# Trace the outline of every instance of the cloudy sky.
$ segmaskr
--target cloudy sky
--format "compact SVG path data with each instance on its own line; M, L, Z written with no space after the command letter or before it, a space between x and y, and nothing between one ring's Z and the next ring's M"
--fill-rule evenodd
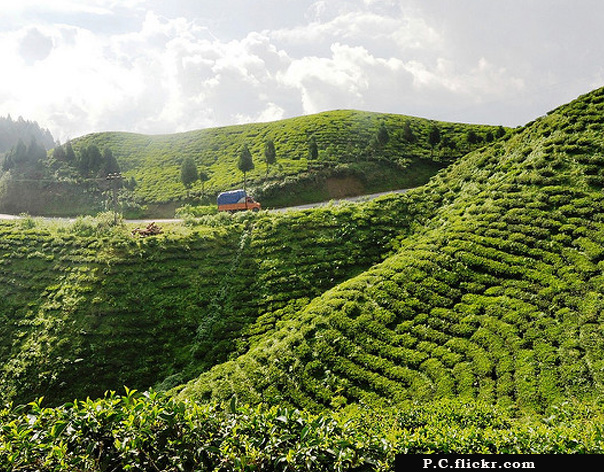
M266 121L343 108L414 115L433 119L519 126L578 96L604 85L604 2L598 0L105 0L0 0L0 55L2 66L0 82L0 116L23 117L49 129L61 142L90 132L114 130L148 133L166 133L255 121Z

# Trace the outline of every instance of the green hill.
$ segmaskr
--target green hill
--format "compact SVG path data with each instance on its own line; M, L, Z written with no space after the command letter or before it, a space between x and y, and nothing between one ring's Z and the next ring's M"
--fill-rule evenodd
M112 458L122 464L181 461L180 469L192 470L192 463L227 464L233 470L276 468L315 460L326 471L338 459L346 462L341 471L362 465L368 470L386 470L394 452L491 453L603 452L601 399L604 392L604 289L604 89L599 89L555 110L499 140L463 156L417 189L367 202L302 211L210 215L164 226L161 235L142 239L131 236L132 226L113 223L112 215L52 224L31 219L0 222L0 395L8 401L28 402L42 395L51 407L76 398L100 398L44 409L35 400L26 407L0 409L0 444L19 444L20 449L0 448L0 465L26 463L36 456L59 463L63 454L80 464ZM170 395L159 399L156 393L115 395L122 386L144 390L153 387Z
M216 367L182 389L183 397L203 399L237 397L254 402L277 402L318 409L353 403L398 404L407 400L430 400L453 397L481 400L538 411L557 401L572 398L598 398L603 394L602 283L604 228L602 221L604 90L598 90L552 112L517 132L510 139L472 153L439 174L428 185L395 198L401 207L413 207L419 214L409 234L397 239L398 250L384 261L313 299L304 309L277 324L276 330L257 340L246 354Z
M233 394L250 401L276 402L314 409L354 403L462 397L539 410L556 399L597 394L601 389L599 329L601 238L601 91L596 91L552 112L506 138L465 156L416 190L362 204L328 207L315 211L206 216L187 225L167 225L160 237L135 239L126 227L88 218L52 226L32 219L1 223L2 336L0 389L4 397L24 401L43 395L52 402L96 395L120 385L143 389L153 385L167 389L189 381L179 394L196 399L227 399Z
M394 200L388 212L383 205L330 207L312 212L271 213L207 216L194 226L164 225L162 235L147 239L133 238L125 225L112 226L112 216L79 218L75 221L51 224L31 219L0 222L0 284L1 348L0 395L23 403L43 394L48 402L59 403L78 397L95 396L122 385L140 389L155 385L174 386L244 350L258 337L272 329L279 318L293 315L315 296L372 266L392 249L390 242L408 225L410 214Z
M200 130L168 135L154 136L123 133L98 133L75 139L72 144L75 150L91 145L112 150L125 176L136 180L135 198L142 204L148 205L155 217L160 211L171 217L174 207L186 201L199 203L202 192L202 182L197 181L189 192L180 182L180 167L184 158L191 158L210 180L203 183L203 193L210 197L204 201L213 203L216 193L242 186L243 176L236 166L242 146L248 145L253 157L256 168L248 174L249 189L268 207L316 202L340 197L415 186L426 182L437 170L463 155L469 150L503 135L507 131L499 127L440 122L400 115L341 110L266 123L250 124ZM267 168L264 158L264 147L269 140L275 144L277 163ZM317 145L317 155L309 155L309 143L313 139ZM386 134L378 139L380 128Z

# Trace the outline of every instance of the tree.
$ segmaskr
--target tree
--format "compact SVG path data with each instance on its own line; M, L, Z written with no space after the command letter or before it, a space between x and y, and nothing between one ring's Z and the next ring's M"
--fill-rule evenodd
M65 149L62 145L57 145L54 149L52 154L53 158L57 161L62 162L66 161L66 154Z
M77 159L77 164L80 174L84 177L88 177L92 175L95 175L100 172L103 162L103 157L98 147L94 144L82 148Z
M389 134L387 129L384 123L381 123L380 127L378 129L376 137L378 145L381 147L385 146L389 141Z
M23 141L24 140L19 139L16 145L13 147L8 155L11 161L15 166L19 166L25 162L27 158L27 149Z
M69 140L64 146L65 148L65 158L66 162L70 163L74 163L76 160L76 156L71 143Z
M110 148L106 147L103 150L102 159L103 161L101 171L101 175L104 177L109 174L120 173L119 165Z
M428 141L430 145L432 148L432 155L435 147L440 143L441 139L441 134L439 129L437 126L433 125L431 129L429 134Z
M208 173L203 170L200 170L198 176L199 180L201 181L202 189L202 197L205 196L205 188L204 190L205 182L207 182L209 179Z
M403 138L404 138L406 142L410 143L410 144L415 142L416 138L410 125L409 121L406 121L403 126Z
M266 176L268 179L269 166L276 163L276 152L274 143L272 140L268 140L265 144L264 154L265 158L266 166Z
M40 144L38 142L35 137L32 137L29 144L27 148L27 159L30 165L35 165L40 162L45 160L47 156L47 153L44 147Z
M317 160L319 154L318 150L318 146L315 138L311 137L308 144L309 148L308 150L309 152L309 159L312 160Z
M246 177L247 173L255 168L252 156L247 144L243 144L237 165L239 170L244 174L244 191L246 188Z
M479 140L477 133L473 130L469 130L466 135L466 141L468 145L469 148L471 148L477 144L478 144Z
M180 175L181 181L186 189L190 190L194 182L198 180L199 176L197 168L195 163L193 159L188 157L183 160L181 164Z

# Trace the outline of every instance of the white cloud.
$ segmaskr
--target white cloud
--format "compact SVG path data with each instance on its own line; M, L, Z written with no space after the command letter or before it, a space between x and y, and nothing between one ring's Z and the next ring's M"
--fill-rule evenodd
M0 20L0 53L5 73L0 84L0 115L24 116L50 128L56 137L63 139L94 131L114 129L152 133L166 133L202 127L280 118L335 108L359 108L367 110L414 114L431 118L511 124L521 124L548 110L547 103L560 104L601 81L604 55L599 48L603 34L593 28L585 32L578 21L589 13L591 26L602 7L590 0L588 9L551 7L547 17L559 32L565 18L553 18L556 8L577 23L565 25L569 40L552 34L551 27L538 23L540 0L531 8L518 0L510 0L514 5L498 8L469 0L462 0L454 6L443 0L339 0L304 2L265 0L250 3L242 0L210 0L202 6L191 0L158 1L76 0L1 2L6 14ZM255 28L252 20L262 22Z

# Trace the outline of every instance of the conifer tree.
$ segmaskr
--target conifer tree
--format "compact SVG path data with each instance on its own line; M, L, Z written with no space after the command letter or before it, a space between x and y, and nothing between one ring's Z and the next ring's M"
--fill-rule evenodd
M180 175L181 181L186 189L189 190L192 186L194 182L198 180L199 176L197 168L195 163L192 158L188 157L183 160L181 164Z
M244 189L246 189L246 177L247 173L255 168L252 156L247 144L243 144L237 165L239 170L244 174Z
M272 140L268 140L265 144L265 148L264 153L266 165L266 178L268 178L269 166L276 163L276 151L274 143Z
M409 121L405 121L404 125L403 126L403 138L409 143L414 143L416 140L416 136L415 136L411 127Z
M309 159L312 160L317 160L319 155L318 150L318 146L315 138L311 137L309 141Z
M429 133L428 141L432 149L431 154L435 153L434 152L435 147L440 143L441 139L441 134L439 129L437 126L433 125Z
M389 141L389 134L387 129L384 123L382 123L379 128L376 137L378 145L381 147L385 146Z
M101 171L102 176L107 176L108 174L112 174L119 173L120 171L119 165L110 148L106 147L103 150L103 162L102 166Z

